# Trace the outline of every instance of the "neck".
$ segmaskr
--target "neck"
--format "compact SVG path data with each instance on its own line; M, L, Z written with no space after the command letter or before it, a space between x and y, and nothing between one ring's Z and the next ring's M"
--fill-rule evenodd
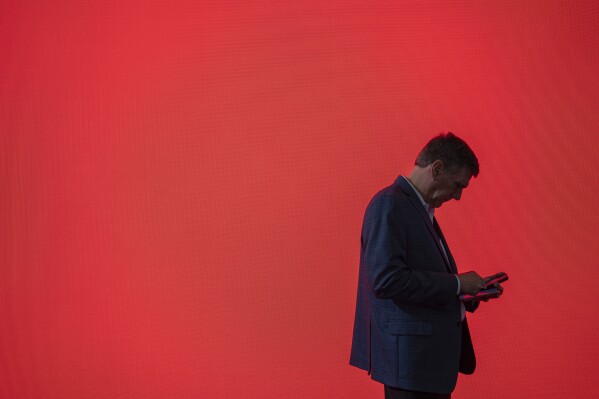
M422 197L424 201L430 204L430 196L428 195L429 187L429 181L428 183L426 168L421 168L415 165L415 167L407 178L414 187Z

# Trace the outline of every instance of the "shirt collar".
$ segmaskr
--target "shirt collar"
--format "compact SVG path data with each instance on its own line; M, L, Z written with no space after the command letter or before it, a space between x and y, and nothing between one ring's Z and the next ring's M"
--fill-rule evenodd
M401 177L410 185L416 194L420 201L424 207L432 223L434 216L435 208L426 203L421 195L418 191L413 185L410 181L409 179L404 176Z

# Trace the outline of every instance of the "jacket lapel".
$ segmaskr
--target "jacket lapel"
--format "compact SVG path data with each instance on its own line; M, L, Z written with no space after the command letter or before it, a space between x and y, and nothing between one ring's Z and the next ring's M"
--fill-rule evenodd
M430 218L423 205L411 186L402 175L395 180L395 184L398 184L404 193L406 193L410 202L421 217L433 239L439 251L448 271L451 273L456 273L455 268L451 264L453 260L443 237L443 244L446 250L447 255L446 257L441 244L441 240L442 234L439 228L439 235L436 229L431 222Z
M447 243L438 223L435 217L434 219L434 223L433 223L435 230L440 238L445 249L450 265L451 271L452 273L457 274L457 267L454 259L450 251Z

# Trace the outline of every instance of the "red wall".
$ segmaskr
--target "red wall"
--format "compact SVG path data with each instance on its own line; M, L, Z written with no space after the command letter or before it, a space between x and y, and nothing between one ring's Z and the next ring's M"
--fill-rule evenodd
M322 1L18 1L0 2L0 398L382 398L382 386L348 365L358 269L360 227L364 210L373 193L410 170L417 152L432 135L451 130L469 142L480 158L481 172L457 203L446 204L437 214L461 271L476 270L484 275L503 270L511 276L502 299L484 305L470 319L479 366L475 375L459 377L457 398L580 398L596 396L599 255L597 214L599 151L599 4L595 1L416 2Z

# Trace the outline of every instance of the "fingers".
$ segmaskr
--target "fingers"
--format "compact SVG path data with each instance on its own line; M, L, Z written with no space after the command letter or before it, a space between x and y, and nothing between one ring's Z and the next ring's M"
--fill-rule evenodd
M486 282L487 281L483 278L480 278L479 287L474 289L474 295L478 294L480 291L488 288Z
M477 288L476 286L474 289L474 295L476 295L482 289L484 289L484 283L482 279L481 278Z

